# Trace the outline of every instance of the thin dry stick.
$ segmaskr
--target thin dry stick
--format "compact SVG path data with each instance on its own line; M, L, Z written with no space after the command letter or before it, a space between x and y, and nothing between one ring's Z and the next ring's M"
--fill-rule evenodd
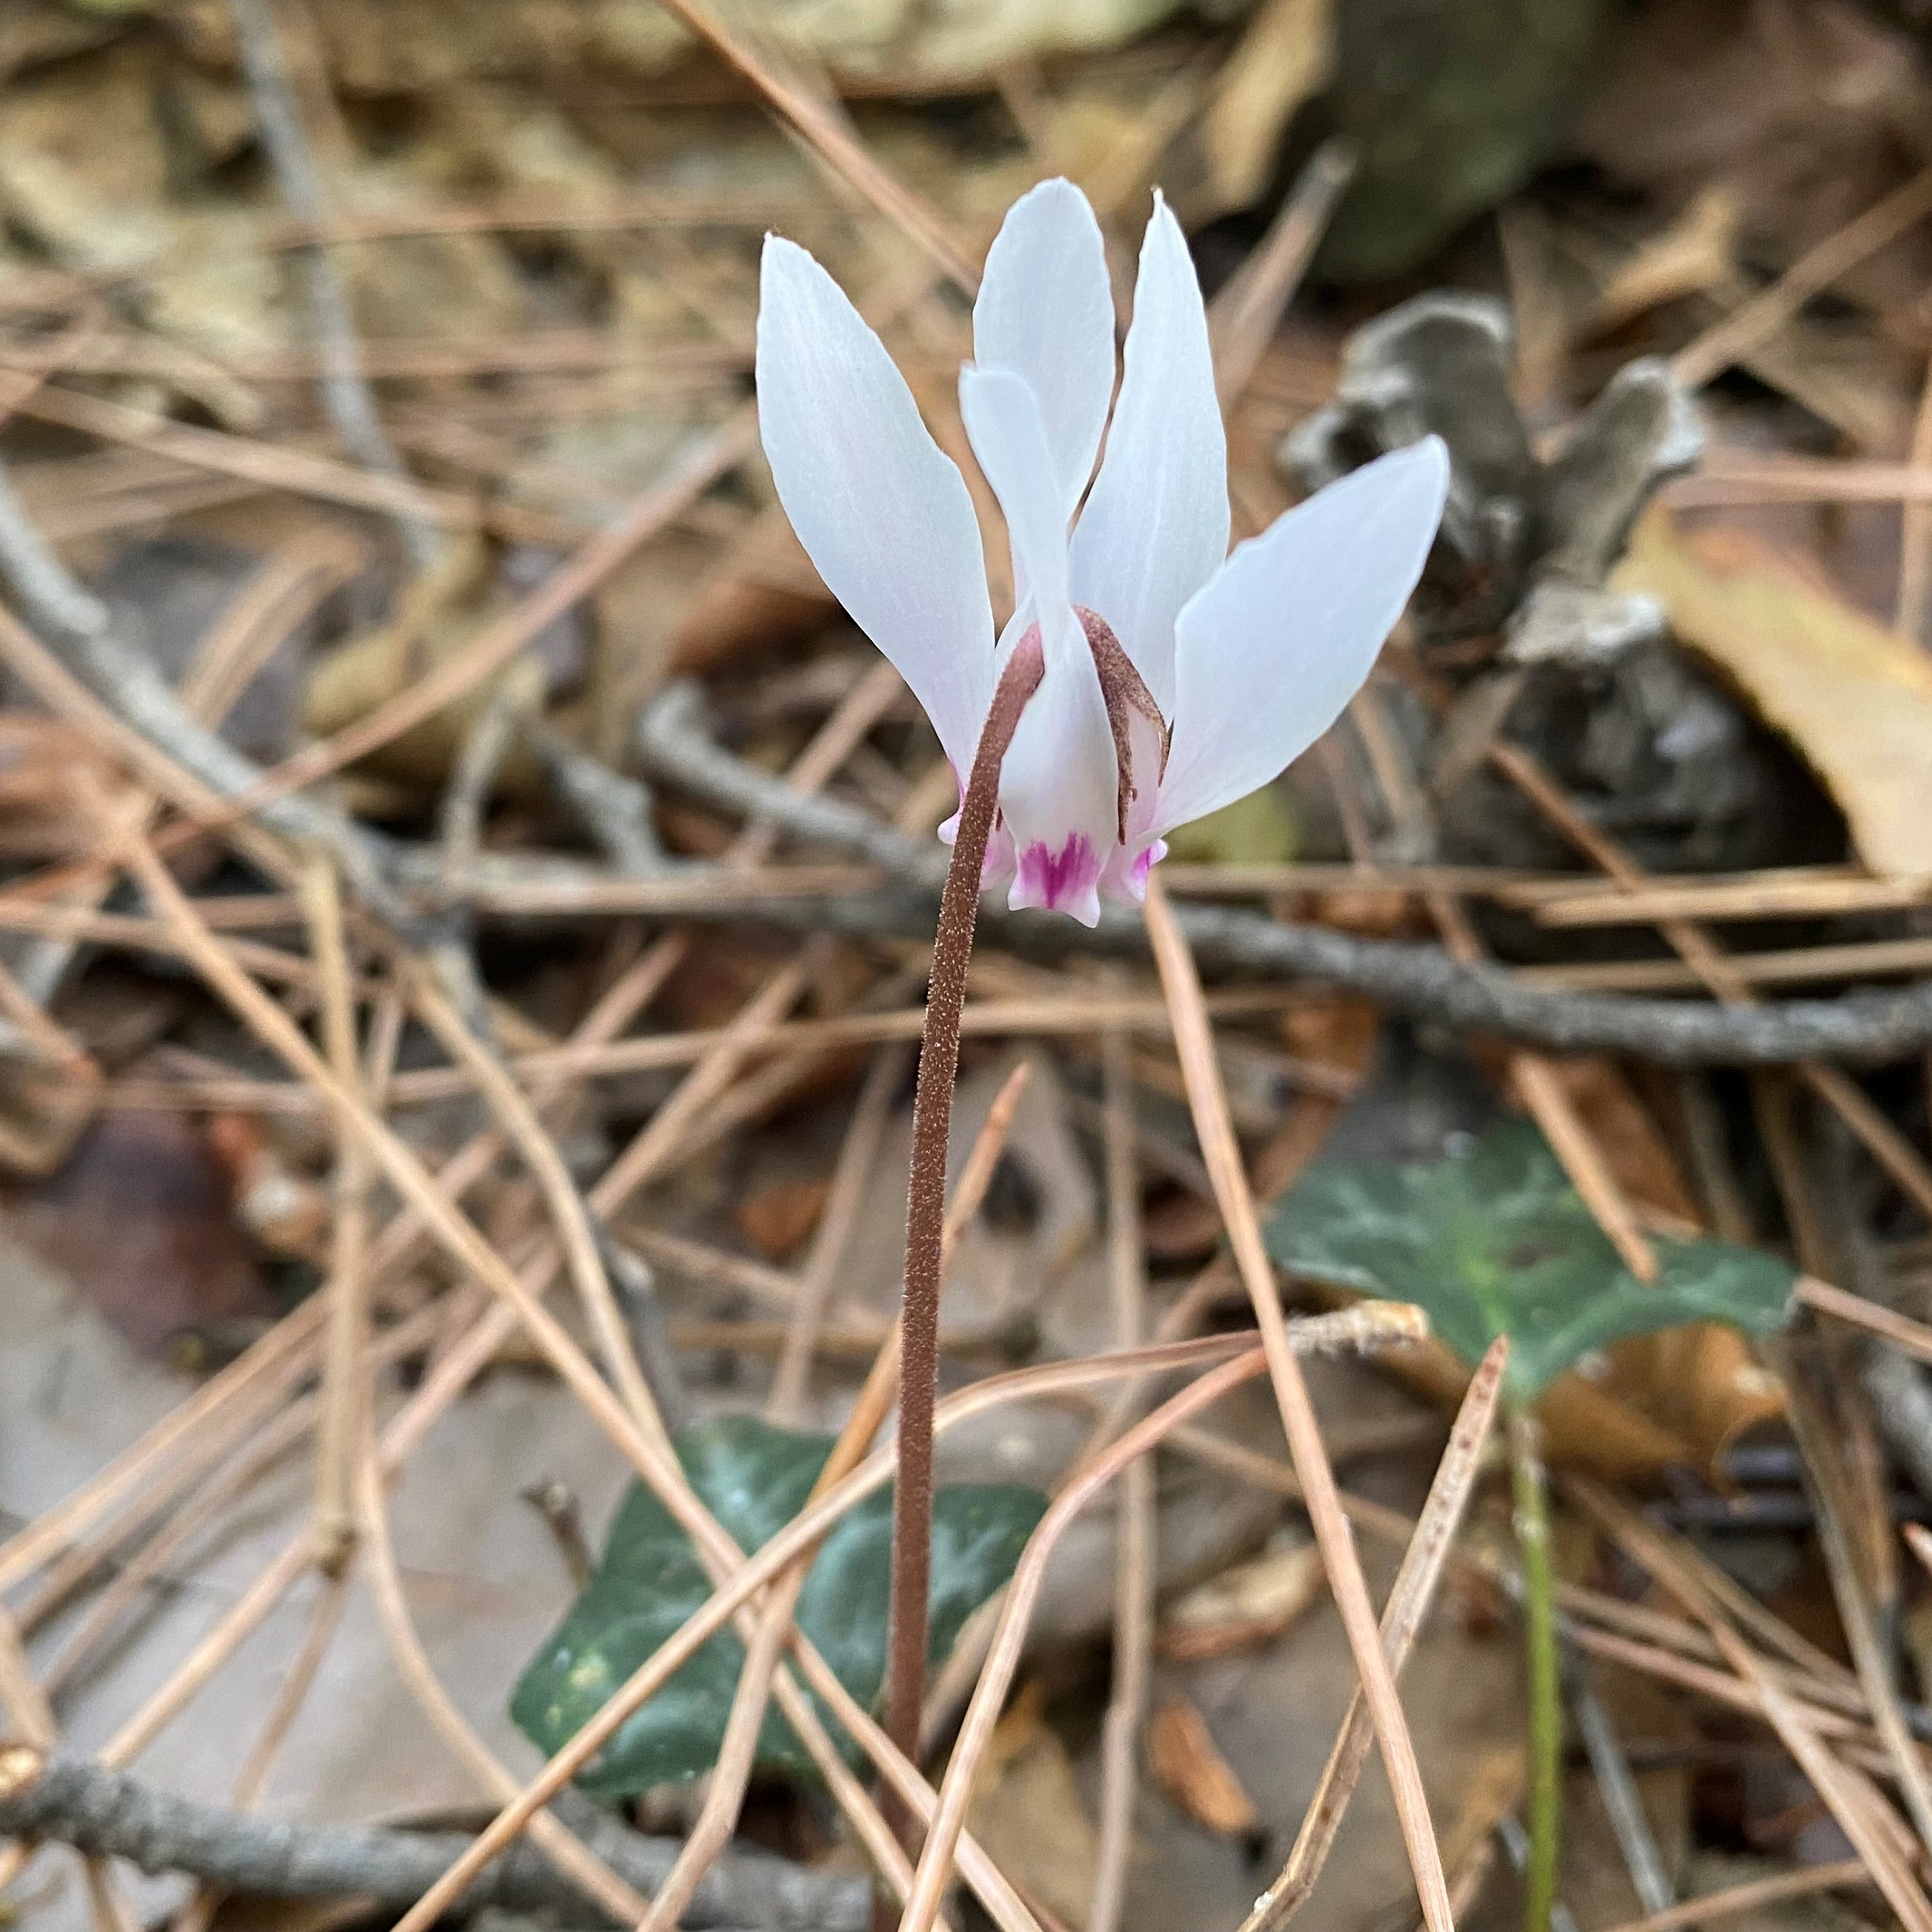
M1766 339L1835 279L1904 232L1932 211L1932 168L1926 169L1887 194L1846 225L1808 250L1775 282L1678 351L1671 362L1673 374L1687 389L1699 389Z
M1807 1276L1798 1279L1793 1291L1796 1300L1834 1319L1861 1328L1922 1361L1932 1364L1932 1328L1861 1296Z
M1447 1888L1414 1750L1358 1558L1339 1502L1307 1387L1287 1339L1284 1315L1231 1123L1193 958L1161 888L1157 870L1150 878L1146 904L1147 925L1170 1008L1196 1127L1239 1269L1255 1311L1292 1462L1348 1638L1387 1771L1428 1932L1454 1932Z
M1304 273L1339 199L1355 172L1356 156L1351 144L1342 137L1331 137L1312 155L1259 243L1216 294L1209 311L1218 397L1223 414L1231 411L1243 394Z
M359 1523L371 1586L393 1661L407 1688L432 1727L490 1797L499 1803L515 1796L518 1781L474 1732L436 1679L413 1627L396 1562L378 1458L372 1449L359 1459L357 1487ZM648 1908L648 1902L589 1850L551 1812L540 1811L531 1819L530 1834L540 1848L592 1898L620 1919L636 1922Z
M1508 1340L1500 1338L1485 1355L1467 1389L1413 1537L1409 1541L1383 1615L1381 1641L1392 1672L1400 1674L1425 1617L1478 1473L1481 1458L1500 1402L1508 1354ZM1278 1932L1311 1894L1329 1855L1373 1738L1364 1699L1356 1691L1281 1873L1258 1898L1241 1932Z
M1054 1501L1029 1540L1008 1590L995 1639L968 1709L941 1786L939 1803L921 1850L914 1893L901 1921L899 1932L930 1932L947 1885L975 1775L1007 1696L1047 1561L1080 1513L1120 1471L1154 1448L1167 1432L1215 1404L1233 1389L1268 1369L1265 1349L1252 1348L1223 1366L1208 1372L1128 1430L1088 1464Z
M323 1409L317 1446L316 1528L324 1569L332 1572L345 1561L355 1532L351 1491L356 1446L363 1431L360 1378L367 1326L367 1170L359 1146L351 1135L342 1133L337 1141L333 1240L328 1285L329 1310L324 1349ZM298 881L322 990L321 1016L325 1051L340 1079L351 1085L360 1078L355 1012L336 870L329 857L318 852L303 867Z
M349 293L325 245L299 244L292 255L321 367L322 403L344 447L364 468L409 488L413 482L381 424L366 374ZM312 229L326 224L328 200L290 83L271 0L229 0L229 10L255 106L258 130L287 212L298 223ZM412 566L419 573L433 567L441 541L428 517L403 509L395 520Z
M616 1301L587 1206L525 1095L515 1085L494 1054L475 1036L429 970L412 962L404 967L410 1006L459 1065L486 1102L505 1138L525 1162L548 1207L565 1263L608 1371L634 1422L661 1449L668 1453L670 1442L657 1404L638 1364L628 1327Z
M1923 1845L1932 1849L1932 1781L1906 1722L1893 1673L1878 1633L1876 1619L1845 1517L1842 1481L1833 1450L1831 1427L1800 1372L1784 1375L1789 1419L1815 1502L1817 1527L1845 1633L1873 1723L1893 1768L1897 1786Z
M1892 1831L1902 1830L1899 1822L1865 1779L1831 1754L1813 1717L1774 1682L1750 1647L1742 1641L1689 1565L1680 1561L1674 1541L1639 1518L1600 1485L1579 1477L1570 1483L1570 1492L1591 1516L1707 1628L1733 1673L1745 1681L1758 1706L1861 1857L1889 1906L1911 1932L1932 1932L1932 1911Z
M174 1558L314 1427L322 1404L319 1396L308 1396L290 1405L277 1407L271 1419L240 1454L171 1515L137 1551L117 1560L113 1577L90 1604L86 1614L44 1676L49 1695L56 1694L113 1631L120 1619ZM386 1329L370 1346L367 1359L372 1368L396 1362L418 1350L435 1335L436 1311L426 1308ZM54 1606L44 1596L31 1606L42 1617Z
M806 1392L816 1335L851 1239L891 1108L906 1069L903 1051L887 1047L878 1052L856 1101L805 1266L801 1270L784 1345L777 1364L766 1406L767 1419L782 1425L797 1426Z
M941 904L915 1093L901 1322L898 1473L893 1491L885 1708L886 1734L909 1757L917 1752L926 1673L931 1553L933 1417L937 1391L939 1306L943 1280L947 1154L966 985L987 844L997 811L1000 770L1018 720L1043 675L1043 656L1036 631L1019 641L1002 670L966 786Z
M742 1062L737 1035L727 1027L658 1113L671 1115L663 1127L655 1115L630 1150L625 1167L605 1176L591 1193L590 1205L605 1221L619 1210L632 1189L662 1168L688 1139L693 1124L705 1116L731 1072ZM788 774L788 783L806 794L825 783L901 688L896 673L882 663L864 678L809 741ZM684 955L685 937L674 932L660 939L607 992L581 1024L569 1044L594 1047L611 1042L655 997ZM487 1170L500 1146L497 1136L486 1131L453 1155L438 1175L437 1189L456 1200ZM371 1272L380 1277L400 1268L424 1231L406 1203L371 1255ZM769 826L755 825L740 835L727 855L728 862L758 862L767 853L776 836ZM532 1077L532 1093L540 1100L557 1094L570 1076L566 1069ZM427 1401L416 1406L419 1415L430 1412Z
M1650 876L1615 839L1586 820L1536 760L1519 747L1496 740L1488 747L1488 759L1577 848L1603 870L1619 891L1635 893L1651 884ZM1833 1108L1903 1191L1928 1215L1932 1216L1932 1175L1910 1143L1842 1070L1815 1060L1800 1060L1798 1070L1812 1089ZM1750 1005L1756 997L1737 965L1700 926L1682 919L1657 921L1660 934L1717 998L1726 1004Z
M230 1807L237 1811L252 1810L271 1773L274 1764L316 1679L346 1606L353 1577L352 1558L329 1577L313 1610L309 1627L277 1691L261 1730L231 1790ZM221 1907L222 1894L215 1888L203 1882L173 1919L171 1932L207 1932Z
M59 1740L58 1724L44 1688L35 1678L13 1620L4 1605L0 1604L0 1704L20 1740L42 1751L51 1750ZM79 1862L99 1932L134 1932L104 1861L87 1854ZM32 1847L24 1843L7 1848L13 1861L13 1872L0 1871L0 1886L7 1884L32 1855Z
M311 1297L64 1500L25 1527L0 1548L0 1590L10 1589L40 1569L106 1512L187 1450L197 1449L213 1434L225 1412L273 1404L312 1362L325 1310Z
M364 757L443 710L487 679L590 593L640 545L659 532L713 483L745 459L756 444L756 411L748 406L734 414L701 442L670 476L640 497L626 516L594 535L522 601L421 678L342 731L293 754L231 798L205 803L193 824L175 828L158 844L163 853L201 835L252 816L270 805Z
M390 1181L414 1204L451 1253L511 1307L543 1353L689 1536L708 1567L726 1577L742 1555L696 1497L674 1461L646 1437L536 1296L440 1194L416 1158L333 1074L278 1008L234 966L138 832L117 827L120 846L159 912L172 924L208 982L280 1057L324 1090L339 1118L351 1123ZM810 1703L787 1675L775 1687L784 1715L839 1790L843 1769ZM800 1664L820 1696L828 1700L848 1730L869 1723L812 1646L794 1634ZM293 1545L230 1615L229 1626L246 1612L258 1619L307 1561L308 1550ZM1031 1923L997 1874L982 1875L981 1895L1004 1923ZM460 1888L455 1869L405 1920L409 1932L421 1932ZM864 1834L877 1815L866 1804L855 1821ZM201 1680L183 1673L184 1696ZM846 1791L862 1805L862 1796L848 1782ZM205 1645L194 1661L202 1669Z
M1606 1932L1676 1932L1828 1891L1858 1888L1869 1884L1869 1876L1862 1862L1854 1858L1738 1884L1679 1903L1666 1910L1606 1929Z
M1137 1782L1137 1754L1150 1674L1155 1567L1154 1471L1150 1458L1133 1461L1123 1473L1116 1567L1112 1681L1102 1730L1102 1765L1095 1882L1085 1932L1117 1932L1124 1907ZM1111 1031L1101 1042L1109 1277L1113 1304L1115 1346L1126 1350L1140 1346L1144 1325L1144 1277L1132 1077L1126 1039Z
M641 1932L668 1932L689 1903L701 1877L735 1830L749 1780L772 1679L810 1563L810 1552L778 1578L762 1607L757 1635L747 1653L705 1801L675 1867L661 1887ZM896 1398L900 1349L897 1322L883 1339L847 1422L816 1481L809 1500L816 1500L863 1459ZM971 1150L946 1220L945 1254L948 1259L961 1232L977 1213L1030 1071L1024 1062L1005 1081ZM902 1847L889 1835L892 1859L884 1869L897 1896L903 1901L910 1893L912 1872Z
M937 211L894 177L824 102L774 71L768 63L694 0L663 0L667 10L762 95L777 115L790 126L839 174L918 246L969 296L977 291L978 275L974 266L952 242Z
M818 1542L844 1512L894 1474L896 1450L877 1450L855 1472L801 1513L729 1577L557 1752L513 1803L494 1819L396 1932L421 1932L483 1865L515 1836L532 1812L553 1797L597 1754L634 1712L797 1556ZM1242 1352L1244 1337L1216 1338L1143 1349L1128 1357L1050 1364L986 1378L939 1406L935 1423L940 1430L1011 1402L1147 1373L1198 1367ZM931 1816L935 1795L909 1760L866 1715L809 1647L799 1642L799 1661L811 1684L919 1816ZM1419 1333L1412 1311L1383 1306L1373 1330L1316 1319L1298 1325L1294 1340L1312 1348L1344 1333L1393 1340ZM969 1838L958 1846L965 1876L1003 1924L1033 1922L996 1870L974 1858Z

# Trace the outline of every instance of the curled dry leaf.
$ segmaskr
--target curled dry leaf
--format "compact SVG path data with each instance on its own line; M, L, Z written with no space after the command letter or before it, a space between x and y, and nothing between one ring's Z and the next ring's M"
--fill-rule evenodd
M1844 812L1854 851L1873 872L1895 877L1932 877L1932 660L1906 639L1851 608L1773 547L1736 529L1680 530L1666 515L1652 514L1640 525L1615 580L1619 589L1655 597L1682 642L1717 666L1746 695L1767 722L1792 741Z
M1189 1818L1216 1835L1232 1838L1254 1831L1259 1821L1255 1806L1232 1768L1218 1749L1200 1711L1191 1702L1178 1696L1168 1697L1154 1713L1147 1725L1147 1743L1150 1769L1167 1795Z
M798 1254L812 1235L821 1216L829 1191L829 1181L820 1177L778 1181L747 1198L737 1208L734 1217L742 1234L768 1261L783 1262Z
M1284 1634L1322 1594L1325 1577L1319 1550L1312 1542L1304 1542L1287 1548L1269 1551L1232 1567L1181 1595L1169 1608L1156 1639L1161 1655L1177 1661L1198 1661L1258 1645Z

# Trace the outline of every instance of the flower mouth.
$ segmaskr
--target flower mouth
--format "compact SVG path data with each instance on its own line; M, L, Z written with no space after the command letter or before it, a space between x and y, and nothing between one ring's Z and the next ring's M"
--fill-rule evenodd
M1171 739L1171 725L1162 716L1148 687L1110 625L1093 609L1078 604L1073 607L1088 643L1104 700L1116 755L1117 834L1123 845L1127 842L1130 803L1140 794L1135 768L1134 724L1137 717L1155 732L1159 748L1155 784L1165 774Z

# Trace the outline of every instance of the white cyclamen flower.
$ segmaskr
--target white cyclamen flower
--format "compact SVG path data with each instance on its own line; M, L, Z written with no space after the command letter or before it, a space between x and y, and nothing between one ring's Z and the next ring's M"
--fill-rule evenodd
M978 525L965 479L935 444L891 357L831 277L799 246L768 236L762 259L755 374L762 437L782 505L828 588L901 674L931 720L957 775L968 773L1001 667L1014 643L1037 626L1045 674L1020 719L1002 770L989 878L1012 876L1011 906L1054 908L1093 925L1101 893L1138 902L1168 832L1266 784L1327 729L1362 684L1419 576L1440 517L1449 477L1445 449L1435 437L1350 473L1229 554L1226 449L1201 293L1179 223L1158 197L1143 245L1117 404L1113 306L1101 235L1088 202L1070 182L1053 179L1015 203L989 252L973 317L975 359L961 370L960 399L967 436L1008 526L1016 610L996 645Z

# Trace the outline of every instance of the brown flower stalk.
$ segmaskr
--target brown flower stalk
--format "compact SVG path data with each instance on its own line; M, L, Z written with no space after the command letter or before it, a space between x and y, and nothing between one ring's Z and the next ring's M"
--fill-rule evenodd
M936 1396L947 1154L965 991L987 844L995 821L1000 770L1020 716L1044 674L1038 631L1021 638L1002 670L965 789L936 931L915 1093L902 1311L897 1477L894 1486L885 1712L887 1735L908 1756L916 1755L926 1675L932 1498L933 1421Z

